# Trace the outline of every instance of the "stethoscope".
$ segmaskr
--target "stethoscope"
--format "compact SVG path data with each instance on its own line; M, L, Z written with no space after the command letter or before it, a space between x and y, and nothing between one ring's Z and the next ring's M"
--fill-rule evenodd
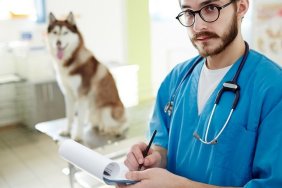
M209 119L204 138L201 138L197 132L195 131L193 134L194 137L200 141L205 144L216 144L218 139L226 127L229 122L234 111L238 103L240 96L240 87L238 83L237 83L241 70L242 70L248 56L249 48L249 46L247 42L245 42L245 49L244 54L237 71L235 75L231 81L224 82L222 87L217 94L217 96L210 116ZM227 118L224 124L220 130L212 140L208 141L208 139L207 139L210 126L216 108L221 98L222 94L227 91L232 92L235 94L235 95L231 109ZM187 72L178 85L174 91L169 101L166 105L164 109L164 112L170 116L171 116L173 109L174 101L187 77L191 74L196 66L201 62L203 58L201 57L200 56Z

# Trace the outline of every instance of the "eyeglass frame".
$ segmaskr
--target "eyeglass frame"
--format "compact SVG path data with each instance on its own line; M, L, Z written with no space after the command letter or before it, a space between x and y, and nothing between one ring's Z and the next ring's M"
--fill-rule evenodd
M216 7L218 11L218 15L217 18L213 21L207 21L202 17L201 12L202 10L208 6L212 5L210 4L206 5L199 9L200 10L195 11L188 9L180 12L176 17L176 18L180 23L182 25L185 27L189 27L193 26L195 22L195 18L196 14L200 14L199 15L203 21L208 22L206 23L211 23L217 21L220 15L220 11L228 6L234 2L234 0L232 0L228 3L227 3L222 6L220 6L214 5L215 9ZM193 20L192 24L188 26L183 24L180 20L180 17L184 15L185 12L189 12L189 13L193 14Z

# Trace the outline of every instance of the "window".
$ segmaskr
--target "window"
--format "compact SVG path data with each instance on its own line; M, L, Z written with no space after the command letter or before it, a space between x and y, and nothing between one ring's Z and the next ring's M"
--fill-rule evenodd
M41 23L45 22L46 19L45 0L0 0L0 20L15 20L22 19L34 21Z

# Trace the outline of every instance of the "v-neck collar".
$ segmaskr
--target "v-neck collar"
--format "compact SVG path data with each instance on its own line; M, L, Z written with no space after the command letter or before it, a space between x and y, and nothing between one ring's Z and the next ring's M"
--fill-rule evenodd
M232 80L237 71L241 61L243 57L238 58L236 61L225 75L221 80L212 93L205 104L201 113L199 115L198 111L199 111L198 107L198 103L197 96L199 95L195 95L196 97L196 99L194 100L196 104L197 114L199 119L202 115L203 114L207 114L206 112L208 109L210 113L211 111L216 98L217 94L222 87L223 83L227 82ZM195 76L196 81L197 81L195 85L197 86L197 94L198 92L198 86L200 77L201 69L203 68L205 61L204 59L204 61L200 63L199 70L195 71L196 75Z

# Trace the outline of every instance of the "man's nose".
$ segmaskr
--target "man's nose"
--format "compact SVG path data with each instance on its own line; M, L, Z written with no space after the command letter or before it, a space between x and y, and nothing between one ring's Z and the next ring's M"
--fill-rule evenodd
M207 28L206 24L208 23L206 22L201 18L199 14L195 14L194 19L195 19L194 22L193 26L192 26L194 31L197 32L199 32L206 29Z

